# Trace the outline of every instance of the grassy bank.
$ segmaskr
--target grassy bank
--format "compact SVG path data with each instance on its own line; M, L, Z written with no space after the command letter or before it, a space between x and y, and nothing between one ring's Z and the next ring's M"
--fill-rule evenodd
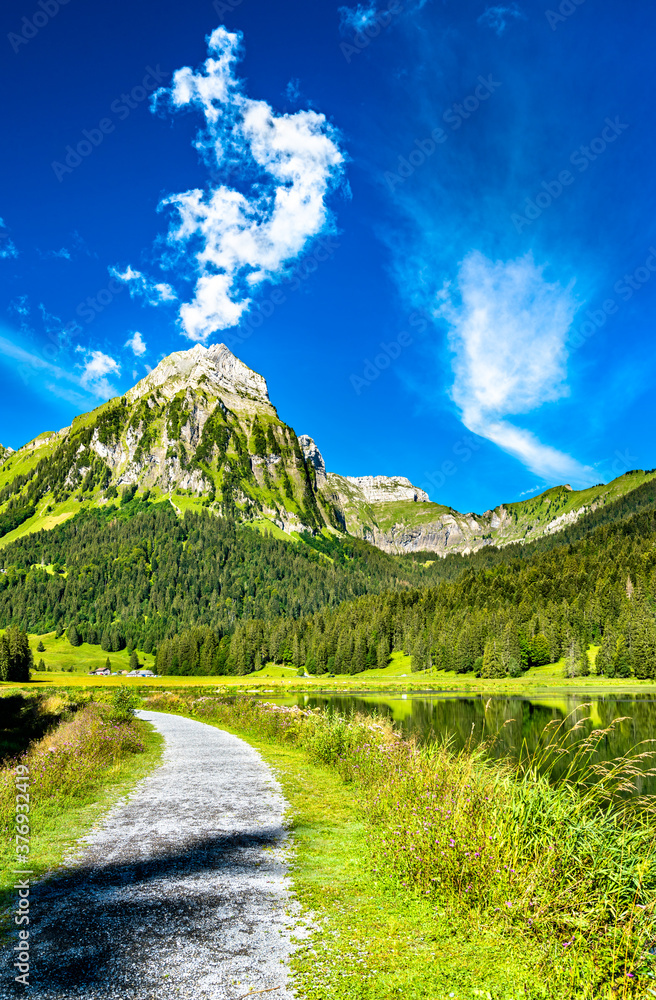
M64 686L78 688L114 687L125 684L158 688L209 686L226 690L284 693L341 692L410 692L414 691L459 693L536 695L549 690L581 692L586 696L597 693L638 692L656 693L656 682L598 676L593 673L587 677L567 678L563 675L564 661L531 668L518 678L485 679L466 674L431 670L415 673L411 672L411 658L401 653L392 653L388 667L367 670L355 675L298 676L295 668L278 664L266 664L261 670L242 676L166 676L148 680L122 677L89 677L89 671L104 665L108 657L113 671L128 670L130 657L127 650L110 654L93 645L71 646L66 636L56 637L54 632L42 636L30 635L29 639L36 663L43 658L49 672L32 671L30 686L46 689ZM154 656L139 652L140 664L149 669L155 669ZM17 687L14 683L0 682L0 690ZM40 642L45 648L44 652L36 650Z
M160 758L164 740L149 726L138 720L129 720L107 705L100 705L60 692L44 700L40 710L55 722L44 737L35 741L21 754L6 762L0 773L0 906L3 910L15 900L13 871L16 867L16 768L29 771L29 866L35 880L56 868L79 840L116 800L152 769Z
M147 707L189 715L245 736L276 767L291 807L298 851L294 878L300 898L322 919L321 929L295 960L301 995L318 1000L356 998L475 998L643 998L654 988L653 961L647 950L652 941L656 851L648 819L638 808L613 801L632 770L629 760L610 768L582 794L590 743L570 752L570 780L554 789L529 761L520 769L492 763L474 748L455 755L446 746L421 749L402 739L383 721L353 720L275 709L243 699L234 704L177 694L152 694ZM557 739L550 753L560 757Z

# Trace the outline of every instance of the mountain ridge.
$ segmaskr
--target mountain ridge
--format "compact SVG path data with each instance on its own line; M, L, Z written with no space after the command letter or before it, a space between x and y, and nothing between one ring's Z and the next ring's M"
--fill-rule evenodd
M348 533L392 554L423 551L439 554L474 552L486 546L529 540L557 531L588 513L641 485L656 473L637 470L611 482L577 492L567 484L553 487L531 499L498 506L479 515L436 503L404 476L344 476L328 470L317 443L307 434L299 435L281 419L269 395L266 379L243 363L222 343L207 348L201 345L169 355L123 396L115 397L56 432L45 432L15 451L0 447L0 515L9 515L3 523L15 525L0 538L0 545L31 531L61 523L88 504L102 507L126 488L146 493L154 500L172 502L178 511L202 506L257 526L269 524L292 538L303 532Z

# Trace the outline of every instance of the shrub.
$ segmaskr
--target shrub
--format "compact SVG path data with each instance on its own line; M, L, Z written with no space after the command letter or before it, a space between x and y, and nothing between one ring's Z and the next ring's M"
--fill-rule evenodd
M117 722L127 722L133 718L135 709L139 703L139 699L133 690L123 684L113 691L110 704L110 718Z

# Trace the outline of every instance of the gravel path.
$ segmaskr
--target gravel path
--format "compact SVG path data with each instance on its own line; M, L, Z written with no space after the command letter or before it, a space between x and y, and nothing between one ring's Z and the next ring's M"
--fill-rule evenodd
M286 802L270 770L255 750L239 739L213 727L178 716L143 711L138 714L162 732L166 742L164 762L85 839L82 854L54 877L35 887L32 899L30 996L51 1000L82 997L92 1000L236 999L252 991L265 991L257 1000L290 1000L294 996L287 982L289 957L294 948L292 937L305 935L287 874L287 836L282 822ZM12 961L5 948L0 998L27 992L13 981Z

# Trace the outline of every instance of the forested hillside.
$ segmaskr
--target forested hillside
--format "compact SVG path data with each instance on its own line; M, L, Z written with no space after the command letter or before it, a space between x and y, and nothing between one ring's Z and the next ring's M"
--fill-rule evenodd
M28 535L0 551L0 628L14 623L31 632L63 631L73 622L82 641L101 644L109 650L127 645L150 653L162 638L199 623L209 624L222 633L231 631L240 618L269 621L285 614L292 619L367 593L419 585L436 579L437 567L416 563L401 567L399 560L357 539L310 539L310 545L279 540L208 512L188 513L181 519L169 503L151 504L135 498L118 508L93 509L50 531Z
M158 670L173 673L249 672L266 660L288 662L312 672L357 673L370 666L384 666L392 650L403 650L413 656L413 670L433 667L461 672L475 671L489 677L518 673L527 666L551 662L565 655L572 674L584 674L590 669L586 653L589 643L601 644L596 669L608 675L651 677L656 676L656 513L652 508L613 525L602 525L577 542L565 544L521 558L523 551L500 553L495 567L477 569L478 556L456 579L430 587L369 595L295 619L286 615L277 622L254 620L237 623L231 633L198 628L161 644L158 654Z
M496 677L568 655L572 673L585 673L588 667L585 651L591 642L602 646L597 665L608 674L653 676L655 668L656 526L654 487L649 483L615 503L585 517L562 533L530 543L437 560L421 555L396 557L349 536L306 535L302 544L282 541L206 511L178 515L169 502L152 503L125 495L123 505L87 511L50 531L26 536L0 552L0 628L12 625L34 633L67 630L73 642L88 641L111 651L127 647L158 653L158 669L164 672L247 673L268 660L290 663L313 672L354 672L386 663L392 650L412 653L414 670L432 666Z

